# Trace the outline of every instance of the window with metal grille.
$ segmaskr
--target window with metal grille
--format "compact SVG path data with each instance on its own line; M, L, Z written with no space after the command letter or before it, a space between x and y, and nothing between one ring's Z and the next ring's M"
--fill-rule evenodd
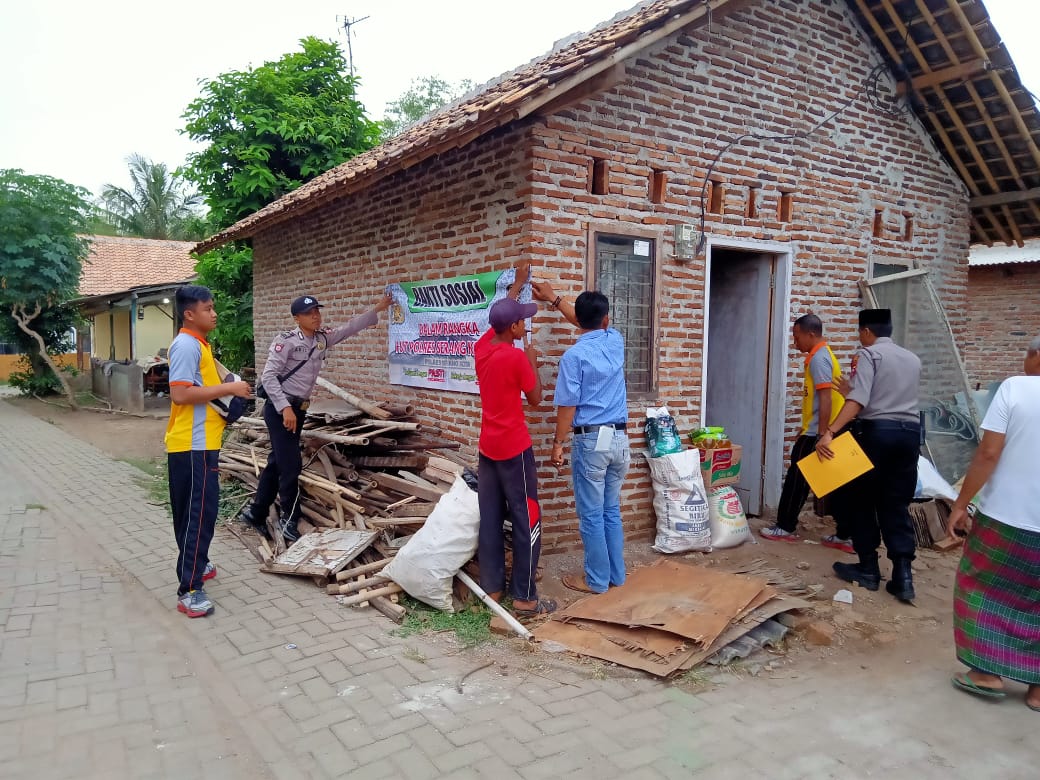
M610 302L610 323L623 335L625 342L625 377L629 392L650 392L653 388L653 304L655 292L655 240L597 233L595 237L596 261L595 274L596 288L605 294Z

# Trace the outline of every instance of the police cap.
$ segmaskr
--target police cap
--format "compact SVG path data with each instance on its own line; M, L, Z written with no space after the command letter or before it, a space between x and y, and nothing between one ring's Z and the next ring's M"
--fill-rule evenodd
M310 311L316 308L323 308L323 305L318 302L313 296L306 295L296 298L291 305L291 314L294 316Z

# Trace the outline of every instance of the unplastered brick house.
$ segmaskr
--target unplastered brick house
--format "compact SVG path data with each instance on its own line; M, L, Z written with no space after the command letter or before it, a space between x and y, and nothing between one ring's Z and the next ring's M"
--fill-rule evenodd
M1010 376L1022 373L1025 348L1033 338L1040 334L1040 240L1032 240L1021 246L973 246L969 259L967 328L962 349L971 387L983 389Z
M790 347L789 324L802 312L818 313L841 360L851 357L864 279L914 271L926 272L957 334L963 330L968 243L1006 241L1038 228L1035 205L1025 202L973 208L970 199L1038 185L1031 135L996 148L984 132L1038 128L1009 59L979 3L795 0L660 0L643 4L502 77L385 143L312 181L199 246L249 239L254 249L255 328L259 362L273 334L288 324L288 301L303 290L329 302L327 321L340 320L367 307L387 282L445 278L513 266L525 258L566 297L596 287L612 300L612 321L626 335L631 439L636 453L623 495L629 538L648 538L654 522L641 423L645 407L667 404L683 431L702 424L723 425L744 448L741 495L750 513L768 512L778 498L787 443L797 432L802 360ZM325 372L331 380L378 398L405 400L474 460L480 413L478 396L388 386L386 323L334 350ZM548 467L553 412L549 409L528 415L540 471L547 548L568 549L579 541L568 476ZM553 386L558 358L576 335L556 312L540 311L534 323L544 385Z

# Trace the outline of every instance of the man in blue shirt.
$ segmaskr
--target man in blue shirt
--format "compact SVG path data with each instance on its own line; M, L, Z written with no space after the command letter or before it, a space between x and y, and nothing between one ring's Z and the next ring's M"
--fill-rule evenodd
M547 282L535 282L533 288L535 297L548 303L582 332L577 341L561 358L554 400L557 410L556 424L551 461L558 468L564 465L563 446L568 434L573 432L572 454L573 460L572 476L576 507L584 550L584 577L563 576L566 587L585 592L600 593L624 583L626 575L623 554L624 537L620 509L621 486L630 464L630 450L626 427L628 416L627 395L624 372L624 342L620 333L609 326L609 301L601 292L584 291L573 304L562 300Z

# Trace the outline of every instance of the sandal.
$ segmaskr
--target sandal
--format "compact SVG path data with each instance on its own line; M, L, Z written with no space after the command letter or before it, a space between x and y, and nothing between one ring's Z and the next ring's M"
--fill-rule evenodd
M588 586L584 576L574 575L564 575L561 579L562 584L569 589L590 594L595 594L598 592L593 590Z
M557 604L555 600L549 599L538 599L534 607L527 609L518 608L514 606L514 611L518 617L533 617L539 615L553 613L557 608Z
M976 684L966 673L956 675L951 678L951 682L954 687L967 693L985 698L998 699L1002 699L1006 697L1006 692L1001 689Z

